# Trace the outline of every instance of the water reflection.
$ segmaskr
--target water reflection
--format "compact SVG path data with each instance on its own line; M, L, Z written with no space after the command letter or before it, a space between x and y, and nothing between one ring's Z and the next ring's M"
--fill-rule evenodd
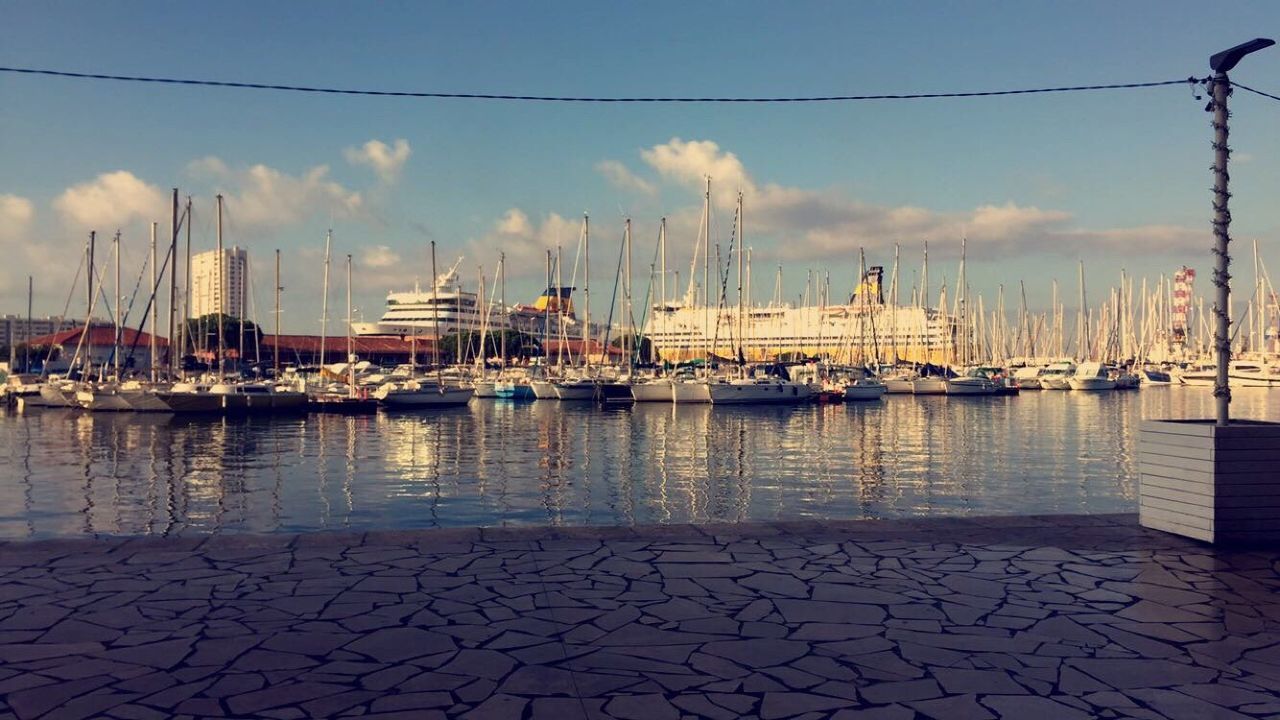
M505 524L590 525L951 514L1132 511L1136 505L1135 427L1142 417L1205 417L1213 411L1208 390L1169 387L1125 394L1030 392L1011 398L890 397L878 404L764 408L655 405L603 410L572 404L487 402L441 412L261 419L84 414L58 410L0 414L0 450L8 460L0 472L0 537L297 531L347 528L460 526ZM1232 410L1237 416L1280 420L1280 407L1268 390L1236 391Z

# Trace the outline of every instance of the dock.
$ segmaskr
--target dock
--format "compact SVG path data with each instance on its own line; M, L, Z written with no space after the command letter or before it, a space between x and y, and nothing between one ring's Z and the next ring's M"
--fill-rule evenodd
M946 518L598 528L510 528L42 540L0 543L0 718L360 717L381 718L850 718L1259 718L1280 715L1280 548L1225 550L1141 528L1127 515Z

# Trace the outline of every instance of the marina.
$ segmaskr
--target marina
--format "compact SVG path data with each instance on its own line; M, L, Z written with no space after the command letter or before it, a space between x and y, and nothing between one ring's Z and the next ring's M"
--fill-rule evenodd
M1166 386L1131 392L1026 391L1017 396L962 397L889 395L874 402L769 406L651 403L612 405L544 400L471 399L466 406L425 410L378 410L355 415L298 412L281 415L87 412L63 409L0 412L0 453L11 459L0 482L0 536L8 538L298 532L336 529L537 526L561 527L829 518L903 518L942 515L1133 512L1137 503L1136 426L1143 417L1201 417L1213 408L1209 388ZM1236 390L1233 406L1242 418L1280 421L1280 405L1264 387Z

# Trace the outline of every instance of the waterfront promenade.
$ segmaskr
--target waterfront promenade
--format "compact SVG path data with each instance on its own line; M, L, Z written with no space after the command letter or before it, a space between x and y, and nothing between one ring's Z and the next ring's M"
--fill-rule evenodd
M811 522L629 528L538 528L41 541L0 543L0 717L113 718L223 717L536 718L956 718L1280 718L1280 549L1222 550L1139 528L1133 515Z

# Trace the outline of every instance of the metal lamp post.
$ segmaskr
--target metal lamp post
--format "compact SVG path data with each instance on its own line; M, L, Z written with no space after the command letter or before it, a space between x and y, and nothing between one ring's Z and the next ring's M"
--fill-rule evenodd
M1275 44L1272 39L1258 38L1210 56L1210 65L1215 74L1210 80L1212 98L1209 105L1214 115L1212 124L1215 132L1213 146L1215 151L1213 199L1216 266L1213 275L1213 282L1218 292L1213 310L1216 320L1214 341L1217 357L1214 395L1216 400L1216 426L1229 425L1229 406L1231 398L1229 383L1230 344L1228 306L1230 289L1229 258L1228 252L1230 215L1228 208L1229 195L1228 98L1232 88L1227 74L1244 56Z

